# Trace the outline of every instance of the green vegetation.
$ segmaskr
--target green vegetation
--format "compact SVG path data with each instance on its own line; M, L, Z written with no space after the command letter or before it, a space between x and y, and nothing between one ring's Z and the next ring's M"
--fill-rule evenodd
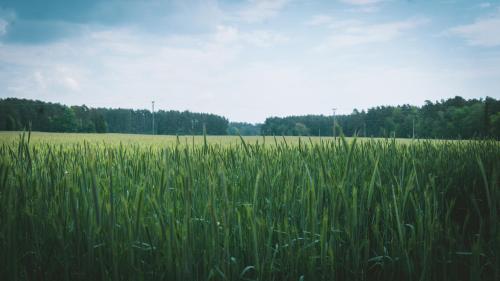
M261 124L253 124L242 122L230 122L229 124L228 131L228 135L235 135L252 136L256 136L261 135Z
M93 141L77 140L78 134L62 135L36 134L0 142L0 280L500 280L499 184L500 144L494 141L420 141L320 139L295 138L294 146L286 139L266 137L247 143L245 138L227 145L201 137L194 144L172 137L175 141L166 143L160 135L150 142L120 141L132 136L101 135L102 139L120 139L113 141L98 141L98 135L84 135Z
M55 103L12 98L0 99L0 131L16 131L30 128L35 131L53 132L118 133L152 134L153 130L152 113L147 110L92 108L85 106L67 106ZM154 113L155 123L154 133L162 135L188 134L202 135L205 127L206 134L217 135L225 135L228 127L228 120L223 117L206 113L195 113L187 111L181 112L172 110L168 111L160 110Z
M483 100L472 99L466 100L460 97L456 97L438 102L426 101L425 106L419 107L409 105L395 106L379 106L363 111L354 110L350 115L336 115L336 121L338 128L337 132L341 131L346 135L350 136L383 137L412 138L414 134L416 138L449 139L494 138L500 139L500 100L488 97ZM267 118L262 127L262 133L268 135L296 135L333 136L333 116L313 115L306 116L293 116L282 118Z
M87 142L95 144L112 145L134 145L143 147L147 147L151 146L161 148L161 147L177 145L182 146L188 146L204 144L205 140L211 145L230 146L241 146L241 140L239 136L206 136L200 135L190 136L154 135L122 134L74 133L59 133L31 132L30 143L38 145L39 144L64 145L83 144ZM280 137L244 136L245 142L251 144L259 144L267 146L274 146L276 143L280 144L285 142L289 145L298 145L299 138L291 136ZM0 132L0 144L16 145L19 140L19 136L22 132ZM321 141L333 140L332 137L313 137L301 139L301 141L310 141L317 144ZM407 142L412 141L407 139L398 139L399 142ZM361 137L359 140L369 140Z
M500 138L500 101L493 98L464 100L461 96L433 103L429 101L422 107L408 105L396 106L381 106L362 111L354 110L350 115L338 115L336 119L338 136L341 132L347 136L381 137L446 139ZM0 99L0 131L13 131L27 129L31 126L32 131L57 132L66 132L148 134L152 134L152 113L146 110L91 108L85 106L74 106L68 107L64 105L12 98ZM155 113L155 134L164 135L202 135L205 127L207 135L234 135L255 136L259 135L294 136L333 136L333 116L315 115L266 118L264 124L253 124L237 122L229 123L226 118L211 114L160 110Z

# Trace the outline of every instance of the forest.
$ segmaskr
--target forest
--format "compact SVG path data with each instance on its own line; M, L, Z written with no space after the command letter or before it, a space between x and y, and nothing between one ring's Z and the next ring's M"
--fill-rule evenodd
M473 99L467 100L461 97L457 96L449 99L434 102L428 101L420 107L410 105L388 106L377 106L364 111L353 110L352 114L344 115L339 115L335 117L337 135L342 133L347 136L386 137L409 138L413 137L424 138L455 139L486 138L500 138L500 101L490 97L483 99ZM308 115L306 116L291 116L283 118L275 117L267 118L261 128L263 134L270 135L333 136L334 117L322 115Z
M482 99L465 99L456 95L456 97L439 101L426 101L423 106L404 105L392 106L379 106L360 111L355 109L351 114L335 116L336 135L374 137L461 139L482 138L500 138L500 100L489 97ZM7 98L0 100L0 130L6 131L21 130L31 127L33 131L60 132L77 132L153 134L152 112L148 110L93 108L85 106L69 106L53 103L23 99ZM272 135L319 136L333 136L334 116L314 115L279 117L269 117L261 124L230 122L227 118L212 114L170 110L160 110L154 113L155 123L154 134L169 135L203 134L203 127L209 135Z
M0 101L0 130L10 131L15 130L22 130L28 128L30 124L33 131L57 132L107 133L120 133L153 134L153 116L150 110L95 108L90 108L84 105L80 106L67 106L56 103L52 103L22 99L8 98ZM160 110L154 112L155 123L154 134L166 135L203 134L204 126L207 134L216 135L226 135L229 121L223 117L212 114L170 110L168 111Z

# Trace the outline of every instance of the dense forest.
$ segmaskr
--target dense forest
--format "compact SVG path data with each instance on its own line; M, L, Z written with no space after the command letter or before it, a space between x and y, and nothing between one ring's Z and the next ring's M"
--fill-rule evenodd
M427 101L420 107L410 105L388 106L380 106L361 111L355 110L349 115L336 115L336 135L343 134L347 136L390 137L409 138L414 136L420 138L460 139L479 138L500 138L500 101L492 98L466 100L459 96L435 102ZM8 98L0 100L0 130L23 130L30 124L33 131L62 132L96 132L152 134L152 111L146 110L91 108L84 106L72 106L22 99ZM205 126L207 134L218 135L290 135L313 136L333 136L334 116L315 115L280 117L268 117L263 124L256 124L233 122L229 123L227 119L213 114L160 110L154 113L155 123L155 134L202 134Z
M231 135L256 136L261 135L261 128L262 124L253 124L245 122L230 122L229 125L228 130L228 134Z
M50 103L23 99L7 98L0 101L0 130L23 130L31 124L31 129L35 131L58 132L81 132L153 134L152 112L147 110L92 108L85 106L67 106L55 103ZM202 134L205 126L207 134L220 135L227 134L228 122L226 118L212 114L174 111L166 111L160 110L154 113L155 125L154 134Z
M500 138L500 101L493 98L466 100L459 96L435 102L428 101L421 107L408 105L392 106L379 106L363 111L354 110L350 115L336 115L336 135L342 133L347 136L387 137L410 138L414 136L420 138L463 139L491 137ZM261 129L262 133L268 135L333 136L334 116L314 115L292 116L282 118L276 117L267 118Z

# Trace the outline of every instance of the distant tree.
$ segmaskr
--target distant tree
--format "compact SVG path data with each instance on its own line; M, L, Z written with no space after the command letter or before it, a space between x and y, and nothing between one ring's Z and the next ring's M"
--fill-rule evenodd
M97 112L95 113L94 114L92 120L95 128L95 132L100 133L104 133L108 132L108 126L103 115Z
M6 124L5 129L8 131L13 131L17 129L17 127L16 120L10 115L9 114L6 118Z
M239 134L243 136L252 136L259 135L261 134L261 130L262 124L253 124L241 122L231 122L228 127L227 132L230 135L237 135Z
M392 106L377 106L364 111L355 110L350 114L336 116L337 132L342 131L346 136L358 135L378 137L411 137L414 129L417 136L423 138L441 138L450 139L492 137L500 140L499 116L500 112L500 101L490 97L484 99L471 99L467 100L458 96L453 98L434 102L428 101L421 107L408 105ZM8 98L0 100L0 130L21 130L31 125L32 130L55 132L86 132L151 133L152 125L152 113L147 110L89 108L84 105L68 107L64 105L24 99ZM155 114L155 131L159 134L202 134L204 126L208 134L222 135L239 133L243 135L300 135L333 136L333 116L314 115L279 117L268 117L263 124L231 123L225 118L214 114L158 110Z
M466 100L458 96L450 99L434 102L428 101L421 107L408 105L392 106L377 106L362 112L355 110L350 115L337 115L337 123L346 135L351 136L355 134L376 137L412 137L414 130L417 137L428 138L441 138L450 139L488 137L500 138L500 131L495 127L496 115L500 110L500 101L490 97L483 100L474 99ZM297 128L296 124L302 124L309 129L309 133L313 135L332 135L332 127L333 121L331 116L315 115L304 115L306 116L272 117L266 119L261 130L263 134L272 135L302 135L303 131Z
M77 129L76 118L75 114L71 108L63 107L62 109L61 107L61 112L53 118L51 119L53 124L52 123L52 127L55 131L62 132L75 132Z
M500 112L498 112L491 116L490 117L490 122L489 120L490 126L491 134L497 138L497 139L500 138Z
M294 127L293 134L296 135L301 136L305 136L309 135L310 130L309 129L305 124L298 122L296 122Z

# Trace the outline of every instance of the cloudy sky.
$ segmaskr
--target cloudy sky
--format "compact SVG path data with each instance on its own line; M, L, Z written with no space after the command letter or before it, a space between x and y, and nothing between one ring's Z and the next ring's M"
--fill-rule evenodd
M63 103L104 107L149 108L151 100L155 100L158 108L222 114L233 121L262 122L266 117L305 114L331 114L331 107L339 108L339 113L349 113L355 108L362 109L377 105L401 104L406 103L421 105L426 100L437 100L458 95L469 98L490 97L500 98L500 0L485 1L463 0L251 0L247 1L157 0L128 1L64 0L0 0L0 98L18 97Z

